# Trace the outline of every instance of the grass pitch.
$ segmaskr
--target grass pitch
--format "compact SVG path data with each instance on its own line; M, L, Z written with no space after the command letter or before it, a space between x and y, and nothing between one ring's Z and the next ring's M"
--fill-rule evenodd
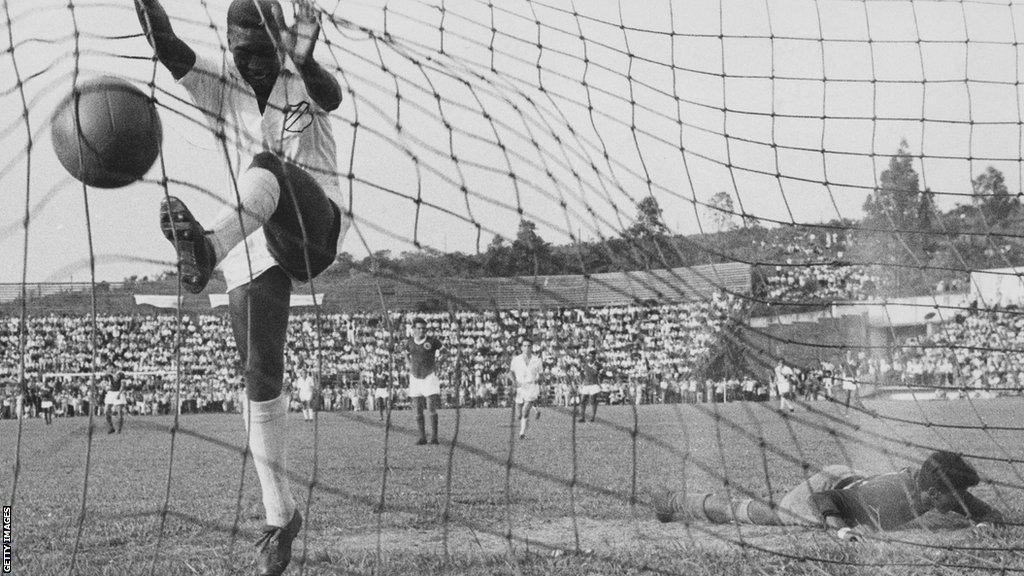
M860 413L825 402L813 402L784 415L764 404L601 406L596 423L577 424L566 409L544 408L541 420L531 420L527 441L516 440L510 409L442 410L442 446L414 446L413 413L395 411L387 428L374 412L321 413L314 425L292 414L289 425L293 487L307 520L288 574L616 575L621 574L1008 574L1024 572L1024 529L1014 527L986 532L956 528L951 518L929 518L926 525L946 527L885 533L861 543L838 543L821 530L655 522L647 500L650 489L662 487L778 498L809 471L828 463L849 463L868 472L885 472L922 459L930 449L945 448L983 457L972 460L987 481L973 491L1019 522L1024 505L1022 399L926 403L868 402L871 413ZM60 419L48 428L41 420L0 422L0 484L6 503L13 503L14 574L193 575L252 574L252 546L263 515L254 471L243 460L244 433L240 415L182 415L174 434L170 417L129 417L123 434L107 435L102 419L94 419L91 440L86 418Z

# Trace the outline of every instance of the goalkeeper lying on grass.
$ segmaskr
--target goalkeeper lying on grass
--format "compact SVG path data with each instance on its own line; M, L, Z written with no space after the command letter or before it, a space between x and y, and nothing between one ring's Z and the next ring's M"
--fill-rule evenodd
M750 499L737 500L712 494L692 494L664 491L655 495L653 501L657 519L663 522L682 520L722 523L736 522L765 525L790 525L827 526L844 540L856 540L864 529L889 530L900 528L929 511L958 513L979 526L1001 524L1005 521L1000 512L969 493L967 489L980 483L977 471L960 456L951 452L939 451L931 454L919 468L909 467L894 473L869 476L843 465L829 465L788 491L775 509L764 502Z

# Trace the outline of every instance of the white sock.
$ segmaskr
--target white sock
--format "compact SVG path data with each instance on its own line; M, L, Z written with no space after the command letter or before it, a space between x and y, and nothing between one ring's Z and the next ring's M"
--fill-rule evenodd
M225 205L218 214L211 230L210 238L215 250L218 261L223 259L228 252L268 221L276 209L280 195L280 187L276 177L267 169L252 167L240 175L237 181L240 206Z
M522 417L520 421L520 435L521 435L525 434L527 426L528 421L526 417Z
M287 477L287 440L286 436L287 398L283 393L280 397L264 402L247 401L248 410L243 412L243 418L250 414L246 421L249 434L249 445L255 467L262 489L262 497L266 515L266 524L274 526L285 526L292 518L296 505L291 493Z

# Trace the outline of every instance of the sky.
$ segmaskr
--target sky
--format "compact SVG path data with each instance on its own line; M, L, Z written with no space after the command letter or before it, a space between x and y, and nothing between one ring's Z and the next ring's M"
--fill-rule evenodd
M769 225L861 217L864 199L904 138L925 184L938 194L942 210L968 201L971 178L991 165L1003 170L1012 193L1022 190L1021 55L1014 43L1024 36L1024 4L939 1L718 1L507 0L488 7L486 0L319 1L325 21L316 59L336 74L346 98L333 117L340 175L356 222L342 248L359 258L377 250L483 251L494 236L513 237L521 217L536 221L541 237L558 244L617 235L633 222L639 199L654 194L672 231L687 234L716 231L718 223L705 204L719 190L732 195L736 209ZM0 24L0 252L0 283L108 280L155 274L172 267L173 252L158 228L157 207L166 192L183 198L203 222L233 196L223 148L166 70L151 60L130 0L74 1L4 0ZM128 79L155 96L165 131L161 157L142 181L116 190L87 188L70 177L54 158L48 118L77 82L104 73ZM164 2L179 35L198 52L222 54L227 0Z

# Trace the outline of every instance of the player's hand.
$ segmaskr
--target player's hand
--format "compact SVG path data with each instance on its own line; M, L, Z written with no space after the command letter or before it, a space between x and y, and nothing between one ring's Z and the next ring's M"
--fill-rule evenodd
M320 31L320 13L311 0L294 0L295 14L295 21L292 28L283 33L285 45L294 64L300 69L305 65L313 61L313 53Z
M856 542L862 540L862 535L856 528L844 527L837 530L836 536L841 540L851 542Z

